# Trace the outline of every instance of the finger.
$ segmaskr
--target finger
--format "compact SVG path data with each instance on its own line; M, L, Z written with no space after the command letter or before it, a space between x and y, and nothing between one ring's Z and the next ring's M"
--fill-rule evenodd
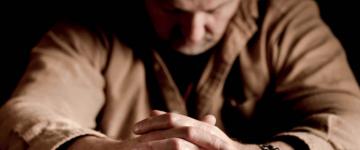
M166 114L166 112L158 110L154 110L151 112L151 116L158 116L164 114Z
M211 125L215 125L216 123L216 119L214 115L207 115L205 116L200 120L207 123Z
M169 150L184 150L182 149L191 150L200 150L200 148L193 144L183 139L177 138L169 138L171 139L166 139L154 141L146 142L148 143L141 144L139 149L148 150Z
M157 141L167 139L179 138L183 139L200 147L206 149L221 149L226 147L227 145L226 143L228 139L223 139L222 140L221 135L216 135L216 132L209 132L213 130L211 129L207 129L195 127L181 127L177 128L172 128L168 130L163 130L151 132L140 136L138 139L140 142L144 142Z
M168 113L167 112L159 110L152 110L149 118L147 118L147 119L161 115ZM135 124L133 131L135 132L133 133L136 133L138 129L135 128L137 128ZM143 121L146 120L145 118ZM140 122L142 122L141 120Z
M186 116L174 113L168 113L158 116L151 117L141 121L135 124L134 129L134 133L139 134L144 134L148 132L159 130L167 129L175 127L188 126L196 126L204 123Z

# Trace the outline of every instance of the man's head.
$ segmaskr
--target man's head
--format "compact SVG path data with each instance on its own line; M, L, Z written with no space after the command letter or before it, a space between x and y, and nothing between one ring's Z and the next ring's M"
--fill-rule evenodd
M240 0L145 0L147 9L155 30L159 39L161 44L169 48L188 55L196 55L205 52L219 42L224 33L229 22L238 7Z

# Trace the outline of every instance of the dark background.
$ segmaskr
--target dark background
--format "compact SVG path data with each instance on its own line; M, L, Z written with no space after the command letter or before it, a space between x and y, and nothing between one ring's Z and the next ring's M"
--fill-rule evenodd
M0 35L1 39L0 52L0 105L11 96L10 95L24 71L28 61L29 51L37 42L43 33L47 31L49 27L55 23L55 21L66 16L88 16L95 15L106 10L116 11L116 9L121 9L125 10L127 8L121 7L109 7L105 5L98 5L95 3L84 5L76 5L68 4L65 2L59 3L53 2L49 2L41 5L29 4L21 4L21 6L17 4L8 5L3 5L3 9L1 13L0 24ZM359 16L360 12L355 1L325 0L317 0L321 11L321 15L324 20L330 27L334 33L342 43L346 51L350 65L359 82L360 80L360 59L359 51L360 49L358 40L360 36L359 31ZM124 11L131 14L131 10Z

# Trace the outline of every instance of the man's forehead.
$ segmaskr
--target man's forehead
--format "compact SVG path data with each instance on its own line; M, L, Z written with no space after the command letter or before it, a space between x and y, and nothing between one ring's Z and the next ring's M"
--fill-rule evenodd
M213 9L231 0L157 0L163 3L165 3L173 5L176 7L188 9L200 8L201 9Z

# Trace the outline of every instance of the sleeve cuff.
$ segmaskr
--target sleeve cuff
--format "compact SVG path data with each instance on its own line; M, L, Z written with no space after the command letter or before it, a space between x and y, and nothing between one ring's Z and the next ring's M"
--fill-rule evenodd
M332 150L334 149L329 142L328 142L320 137L317 136L310 133L302 132L289 132L285 133L282 133L276 136L275 135L274 141L282 141L294 147L295 149L296 150L315 150L319 149L323 150Z
M21 132L21 130L16 130L15 128L15 132L23 138L29 146L28 149L31 150L55 150L57 149L64 144L78 137L86 135L90 135L100 137L106 137L106 135L105 135L100 132L87 128L82 127L76 124L67 122L50 122L46 123L41 123L37 125L39 126L34 126L29 130L24 131L26 132Z

